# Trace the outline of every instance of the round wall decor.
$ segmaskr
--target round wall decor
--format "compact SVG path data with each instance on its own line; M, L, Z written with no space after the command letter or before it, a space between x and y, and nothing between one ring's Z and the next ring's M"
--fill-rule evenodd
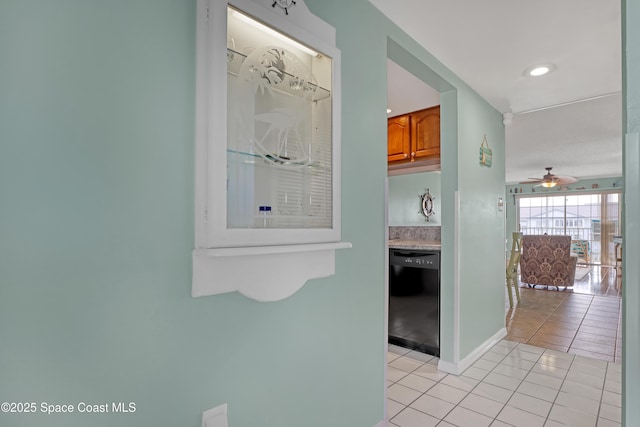
M427 222L429 222L430 216L434 214L433 206L433 202L434 198L430 193L428 187L423 194L419 195L421 202L421 208L419 213L425 216Z

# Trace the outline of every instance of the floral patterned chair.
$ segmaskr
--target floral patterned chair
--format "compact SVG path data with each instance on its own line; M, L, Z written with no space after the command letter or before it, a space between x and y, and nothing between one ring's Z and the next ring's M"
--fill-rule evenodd
M577 256L571 254L571 236L535 235L524 235L522 243L522 253L520 264L521 281L530 287L541 286L554 286L558 291L560 286L565 288L573 286L577 261Z

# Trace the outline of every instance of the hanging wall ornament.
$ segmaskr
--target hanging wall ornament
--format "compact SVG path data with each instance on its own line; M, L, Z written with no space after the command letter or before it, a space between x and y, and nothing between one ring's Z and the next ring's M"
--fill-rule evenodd
M421 208L418 213L424 215L427 222L429 222L430 218L435 212L433 209L433 200L435 199L430 193L428 187L423 194L419 195L421 202Z
M292 0L274 0L272 4L272 8L277 6L284 10L285 14L288 15L288 10L291 6L296 4L296 1Z
M492 163L492 151L489 147L486 137L485 134L479 150L479 162L481 166L491 167Z

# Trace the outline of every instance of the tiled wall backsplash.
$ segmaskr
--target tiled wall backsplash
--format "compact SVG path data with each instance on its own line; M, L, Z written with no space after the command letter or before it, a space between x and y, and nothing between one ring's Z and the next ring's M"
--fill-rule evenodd
M389 240L414 240L437 241L441 241L441 226L389 226Z

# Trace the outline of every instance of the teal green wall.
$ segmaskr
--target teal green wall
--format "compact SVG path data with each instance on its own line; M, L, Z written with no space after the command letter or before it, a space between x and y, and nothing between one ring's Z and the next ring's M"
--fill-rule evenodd
M388 212L389 216L389 226L441 226L441 205L440 201L441 189L441 176L439 172L423 172L403 175L389 176ZM429 189L429 193L434 197L434 213L430 217L428 222L423 214L420 213L422 208L420 195L424 194L426 189Z
M640 257L640 149L638 141L640 132L640 25L640 2L633 0L622 0L623 76L623 131L626 135L623 148L625 187L623 195L625 207L623 214L624 232L623 263L624 267L623 284L623 425L628 426L640 425L640 407L637 403L640 399L640 366L637 362L640 358L640 342L638 331L640 331L640 288L638 284L640 280L640 265L637 261Z
M461 192L461 357L504 325L503 298L504 268L496 247L502 248L504 224L495 210L496 196L504 193L503 134L500 115L441 64L365 1L307 0L309 8L337 28L338 47L342 50L343 240L353 242L353 249L337 252L335 277L311 281L292 297L276 303L256 303L237 294L191 299L190 294L193 240L195 0L33 0L0 0L0 255L0 400L60 403L136 402L137 412L127 415L0 415L2 426L45 424L51 426L199 426L202 410L227 402L231 427L372 426L382 419L384 382L384 184L386 176L386 56L400 56L400 63L442 93L443 128L442 166L443 251L443 360L453 360L454 191ZM494 153L494 168L480 168L476 154L485 132ZM471 250L477 237L490 251Z
M464 357L505 326L504 309L504 227L505 213L498 210L498 197L504 198L505 157L504 130L501 114L486 105L484 101L472 92L460 92L458 117L459 127L457 164L458 168L458 185L460 197L460 342L460 357ZM493 155L492 168L479 165L479 148L485 134Z
M526 196L533 195L549 194L553 195L566 194L574 194L583 192L615 190L615 189L622 190L624 186L624 179L621 177L612 177L608 178L584 179L568 186L568 190L562 190L559 186L548 189L530 184L512 184L506 186L506 224L507 238L506 249L511 249L511 242L512 232L517 231L517 218L516 199L518 195L522 194ZM597 189L593 189L593 185L597 185Z

